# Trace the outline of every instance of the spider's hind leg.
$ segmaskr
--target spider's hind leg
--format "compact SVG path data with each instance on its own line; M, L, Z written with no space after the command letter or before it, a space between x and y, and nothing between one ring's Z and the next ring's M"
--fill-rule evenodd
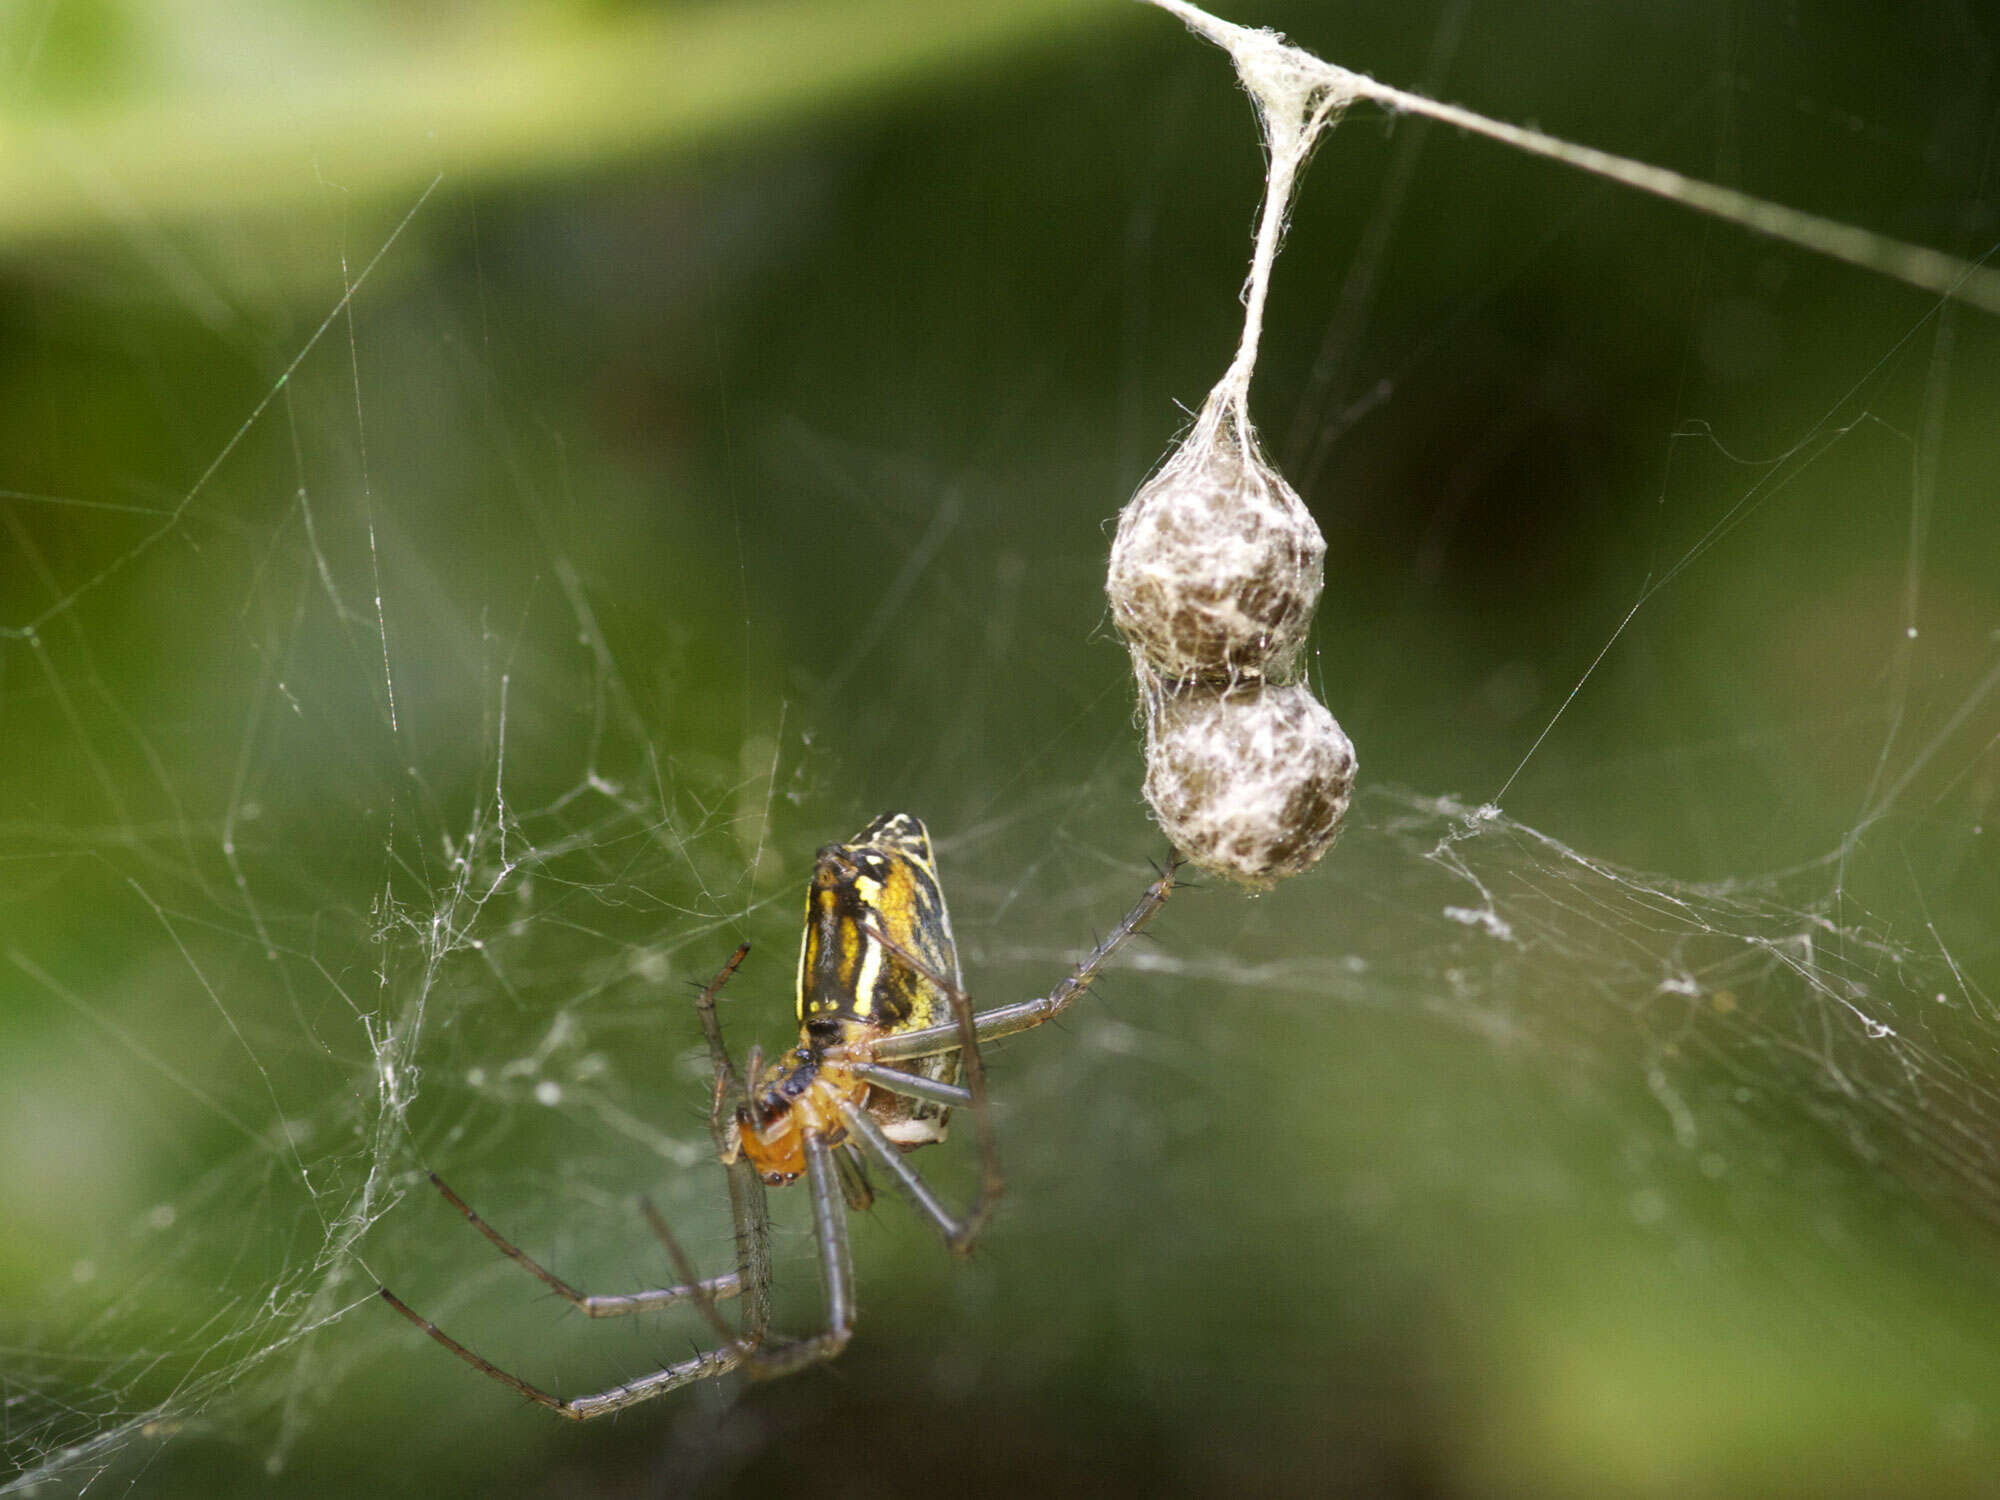
M725 1374L743 1363L749 1347L739 1341L713 1351L699 1352L677 1363L605 1391L566 1400L527 1382L474 1352L413 1310L385 1286L377 1288L379 1296L401 1315L477 1371L509 1387L527 1399L575 1422L613 1413L691 1383Z
M664 1240L684 1284L623 1294L584 1294L550 1271L500 1234L434 1171L428 1178L446 1200L501 1253L542 1282L563 1299L591 1318L611 1317L664 1309L688 1302L696 1303L709 1317L717 1300L738 1295L744 1286L740 1270L703 1280L670 1237ZM648 1205L646 1210L650 1219L658 1219ZM725 1332L724 1337L734 1340L736 1334Z

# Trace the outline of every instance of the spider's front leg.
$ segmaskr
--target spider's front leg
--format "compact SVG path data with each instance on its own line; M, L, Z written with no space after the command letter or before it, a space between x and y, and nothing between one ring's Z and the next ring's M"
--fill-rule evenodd
M1139 901L1047 996L978 1012L971 1017L976 1040L984 1043L1036 1027L1058 1017L1085 994L1112 957L1156 915L1175 889L1181 857L1174 852ZM908 1060L954 1050L961 1046L959 1022L900 1033L869 1042L863 1061L878 1063Z
M714 1077L710 1115L711 1136L719 1159L724 1162L736 1241L739 1285L742 1295L742 1339L754 1347L767 1334L771 1312L771 1277L769 1217L763 1182L753 1167L739 1155L732 1161L726 1134L735 1109L748 1095L724 1042L717 1006L718 995L748 955L749 943L741 944L714 978L698 993L695 1005L710 1054Z
M851 1339L855 1317L852 1268L846 1209L831 1148L817 1132L805 1132L803 1140L816 1241L827 1305L827 1327L817 1335L775 1348L759 1348L746 1354L742 1368L754 1378L775 1378L839 1356Z
M885 1167L938 1229L950 1249L963 1255L972 1249L1005 1188L988 1111L980 1043L1029 1029L1054 1019L1081 998L1118 950L1147 924L1172 894L1180 859L1173 854L1135 906L1046 997L975 1013L964 990L878 929L869 933L900 961L938 986L949 997L954 1022L854 1043L830 1053L872 1085L894 1093L973 1111L981 1158L981 1185L975 1200L962 1216L953 1216L861 1106L843 1102L842 1115L852 1135ZM954 1051L961 1054L968 1086L962 1088L882 1065Z

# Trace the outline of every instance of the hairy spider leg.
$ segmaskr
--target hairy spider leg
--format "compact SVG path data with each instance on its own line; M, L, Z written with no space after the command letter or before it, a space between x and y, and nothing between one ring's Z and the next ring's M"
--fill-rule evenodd
M497 1232L482 1218L434 1171L428 1178L446 1200L504 1255L549 1287L556 1294L592 1318L620 1316L672 1307L685 1302L708 1301L738 1296L743 1288L740 1273L734 1271L704 1280L683 1270L679 1263L686 1258L669 1234L662 1239L680 1274L687 1276L686 1284L622 1294L582 1294ZM650 1220L658 1217L642 1202Z
M738 1271L703 1280L652 1204L642 1201L641 1210L686 1283L628 1294L592 1295L581 1293L501 1236L435 1173L428 1174L433 1185L498 1250L588 1316L611 1318L693 1302L725 1344L606 1391L565 1400L535 1386L477 1354L416 1312L385 1286L377 1288L381 1297L400 1314L475 1369L565 1417L579 1421L621 1410L696 1381L721 1375L750 1361L767 1327L770 1298L767 1214L760 1180L731 1167L728 1178L739 1260ZM716 1070L710 1129L719 1142L732 1094L743 1091L724 1048L715 1009L716 997L747 955L748 944L739 947L715 978L702 990L696 1002ZM743 1296L744 1329L733 1331L715 1308L719 1298ZM841 1285L851 1324L850 1273ZM844 1218L837 1227L841 1255L845 1255Z
M774 1348L759 1347L744 1356L743 1369L754 1378L765 1379L787 1375L839 1356L851 1339L855 1317L847 1212L834 1159L834 1151L817 1132L807 1132L803 1139L816 1242L827 1306L827 1326L821 1333Z
M697 1353L690 1358L606 1391L566 1400L545 1391L499 1367L466 1347L402 1302L387 1287L379 1287L379 1295L400 1314L475 1369L517 1391L520 1395L569 1419L581 1421L618 1411L699 1380L719 1376L737 1367L750 1351L741 1344Z
M947 995L954 1017L951 1027L968 1084L962 1087L912 1073L864 1065L858 1072L873 1085L907 1096L972 1109L980 1157L981 1180L973 1203L960 1218L952 1215L864 1109L843 1098L838 1105L844 1121L865 1148L882 1163L941 1234L950 1252L969 1255L1005 1190L1005 1179L999 1169L997 1144L988 1109L984 1068L969 1000L963 989L879 929L870 934L899 960L938 986Z
M843 1142L836 1150L835 1161L844 1200L851 1211L866 1212L872 1208L874 1199L873 1187L867 1173L865 1157L852 1142Z
M771 1313L770 1224L764 1185L753 1165L741 1160L728 1161L727 1131L737 1106L748 1101L750 1095L729 1054L721 1028L717 1005L721 990L746 957L750 946L746 941L737 948L715 979L696 996L695 1006L714 1072L710 1117L711 1137L719 1160L724 1161L743 1295L743 1337L752 1343L760 1342L768 1329Z
M1086 992L1110 958L1156 914L1176 886L1176 873L1182 861L1176 853L1136 905L1048 996L978 1012L971 1017L977 1041L988 1042L1053 1021ZM846 1060L851 1063L899 1061L955 1050L961 1045L960 1027L954 1023L908 1031L848 1048Z
M871 934L888 949L947 993L955 1016L952 1024L909 1031L843 1049L849 1067L872 1085L900 1094L973 1110L981 1154L981 1185L973 1203L962 1215L953 1215L863 1109L842 1100L840 1112L854 1139L889 1172L955 1253L968 1253L982 1232L1004 1188L985 1100L985 1074L978 1044L1038 1026L1056 1018L1085 993L1117 951L1152 919L1172 894L1180 859L1171 852L1167 863L1139 901L1046 997L975 1013L965 992L878 931ZM970 1086L963 1089L878 1064L959 1050Z

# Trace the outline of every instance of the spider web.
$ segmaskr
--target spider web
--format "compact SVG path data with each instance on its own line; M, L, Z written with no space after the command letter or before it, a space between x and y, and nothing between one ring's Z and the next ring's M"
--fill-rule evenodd
M1016 1038L992 1059L1011 1198L979 1258L952 1264L894 1203L856 1224L861 1336L833 1371L749 1392L725 1381L577 1434L541 1421L386 1312L378 1282L525 1379L577 1394L659 1367L709 1337L692 1318L582 1324L498 1258L427 1187L428 1168L575 1285L610 1292L672 1279L633 1204L649 1195L709 1271L732 1256L692 992L743 939L754 947L722 1010L735 1046L785 1044L801 882L813 848L894 807L929 820L977 1000L1040 994L1138 894L1163 850L1144 816L1124 657L1102 624L1103 530L1228 357L1258 180L1253 124L1214 54L1145 12L995 70L604 177L511 182L352 136L355 173L297 143L262 213L159 212L58 89L78 34L53 4L5 39L44 161L91 189L82 223L22 232L4 260L10 459L2 472L0 1058L0 1445L9 1489L37 1493L495 1485L662 1491L934 1473L976 1443L995 1486L1050 1468L1078 1491L1429 1490L1870 1489L1920 1470L1944 1493L1989 1488L2000 1416L2000 1114L1992 799L2000 788L1991 318L1435 126L1356 113L1319 149L1277 271L1256 404L1268 442L1330 539L1314 681L1360 749L1363 789L1325 866L1263 899L1191 889L1060 1034ZM1992 244L1991 91L1943 16L1882 36L1830 13L1553 18L1451 4L1399 21L1238 15L1411 89L1974 259ZM803 1333L819 1307L803 1206L778 1193L780 1323ZM379 34L259 33L283 77L317 77ZM918 1433L850 1439L884 1389L923 1406ZM228 13L189 5L142 43L171 59ZM948 1196L970 1186L964 1142L917 1159ZM1599 64L1553 69L1556 33Z

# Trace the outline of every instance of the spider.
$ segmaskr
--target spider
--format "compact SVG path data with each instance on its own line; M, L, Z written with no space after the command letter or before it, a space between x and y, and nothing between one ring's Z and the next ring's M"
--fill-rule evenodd
M785 1375L839 1355L852 1335L855 1313L846 1211L872 1203L867 1166L883 1168L956 1254L970 1253L1003 1190L988 1114L980 1044L1043 1024L1061 1014L1085 992L1117 950L1153 917L1173 890L1178 857L1172 857L1138 902L1047 996L974 1013L967 998L928 830L915 815L891 812L875 819L849 842L820 848L811 878L797 979L798 1045L767 1065L754 1047L740 1075L723 1041L716 1000L749 951L741 945L695 1001L714 1071L709 1123L726 1177L737 1245L737 1270L703 1279L650 1202L641 1209L682 1283L612 1296L582 1294L499 1234L434 1172L429 1178L448 1202L505 1255L589 1317L612 1317L692 1303L720 1340L719 1346L602 1392L563 1399L500 1368L428 1321L383 1285L378 1292L394 1309L466 1363L535 1403L577 1422L613 1413L694 1382L741 1368L756 1379ZM788 1339L770 1334L769 1224L764 1189L801 1179L808 1183L826 1307L826 1327L808 1338ZM904 1153L945 1139L951 1109L972 1109L980 1156L980 1183L971 1206L954 1215L904 1159ZM740 1324L733 1329L716 1304L740 1298Z

